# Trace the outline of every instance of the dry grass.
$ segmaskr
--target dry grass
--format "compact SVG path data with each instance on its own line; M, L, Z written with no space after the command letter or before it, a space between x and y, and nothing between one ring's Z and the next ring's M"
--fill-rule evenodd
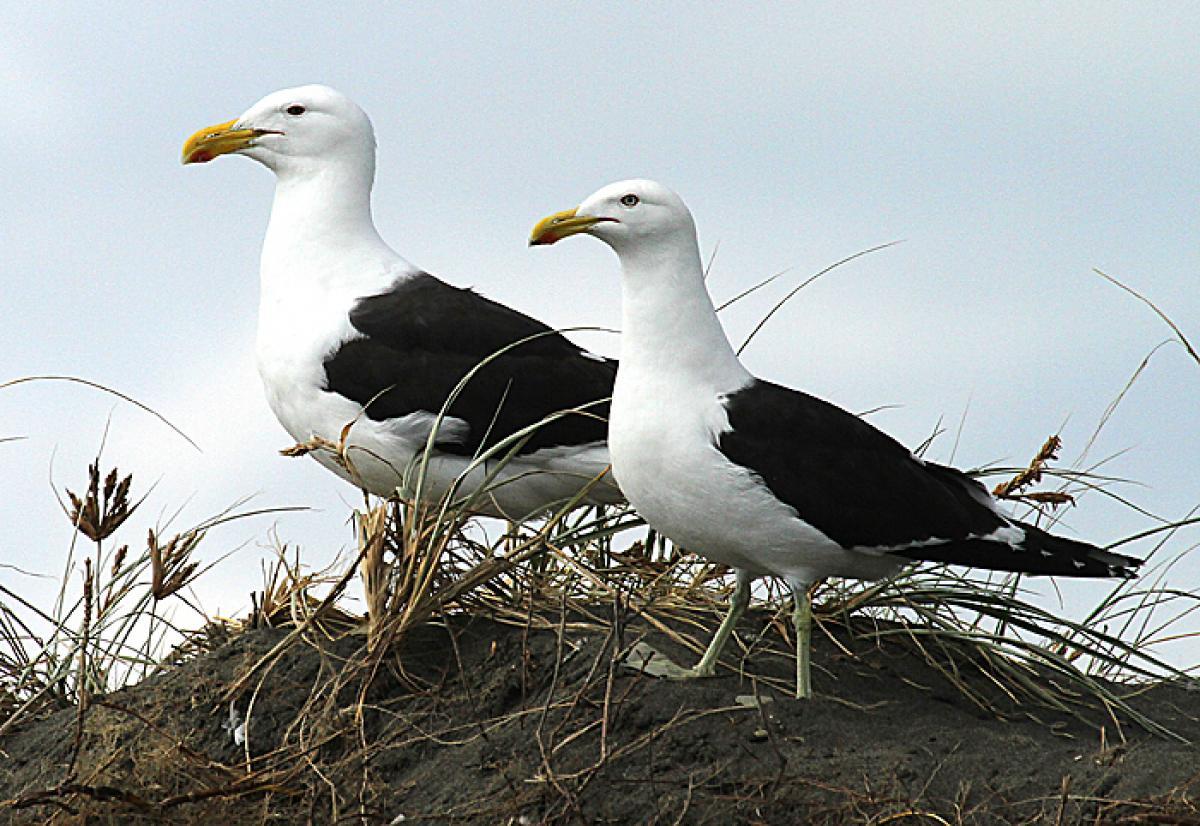
M188 529L167 536L151 527L141 548L117 540L144 500L132 501L133 479L114 468L102 474L99 456L88 468L81 494L66 488L63 512L90 549L70 545L56 600L49 609L34 605L9 588L0 585L0 706L0 736L24 718L42 716L64 707L76 706L83 717L90 699L138 682L174 659L171 649L189 639L188 627L203 627L210 620L189 596L190 585L208 569L196 559L196 551L209 529L219 524L265 512L229 510Z
M414 628L436 616L463 612L529 628L552 629L562 616L571 616L573 625L611 633L607 607L619 601L637 618L699 655L733 588L731 571L687 555L643 527L627 509L565 507L541 524L515 526L491 539L470 530L469 513L444 503L420 506L393 500L358 515L359 549L357 564L363 579L366 604L364 657L375 666ZM1124 695L1159 679L1190 679L1189 675L1154 655L1154 647L1197 608L1195 594L1158 588L1139 589L1122 582L1085 621L1074 621L1039 606L1021 587L1019 576L974 576L943 567L913 566L882 582L827 581L814 592L818 625L881 638L900 636L973 704L1002 718L1009 703L1018 703L1032 716L1040 709L1085 717L1082 711L1098 704L1168 739L1177 735L1131 708ZM791 658L788 596L774 583L764 582L756 590L759 608L774 613L775 645L764 637L741 641L741 651L728 655L725 668L753 673L755 658ZM1017 469L1001 490L1005 496L1051 508L1074 499L1069 491L1030 491L1050 468L1061 441L1052 436L1026 468ZM322 620L320 610L308 611L293 634L258 664L263 668ZM307 596L314 582L292 573L292 595L275 603L327 606L333 603ZM981 673L999 690L999 696L974 689ZM347 568L331 593L340 595L354 570ZM761 684L787 690L787 684L760 674Z
M226 688L232 724L251 729L255 699L275 664L295 644L326 650L331 641L362 640L320 677L275 751L253 755L247 739L244 766L219 766L177 745L174 754L194 770L192 789L153 799L83 778L73 759L60 783L14 803L14 808L76 804L81 799L117 803L156 817L199 801L288 793L301 776L337 776L383 747L363 721L376 713L369 690L381 672L395 672L421 691L431 688L405 671L396 653L408 636L430 620L468 613L520 628L554 631L558 643L552 687L532 718L542 765L533 782L555 790L565 818L578 813L578 798L608 764L648 748L668 731L700 719L695 714L674 719L633 740L610 742L607 727L627 697L615 692L613 675L635 642L622 632L634 620L699 655L733 587L730 571L700 561L658 537L625 508L578 507L584 492L542 519L489 535L472 517L485 491L452 489L435 503L422 496L432 433L424 456L405 471L406 500L368 501L355 518L359 550L351 564L330 572L310 572L284 547L267 570L248 619L217 623L190 602L187 587L205 572L195 556L212 526L257 513L232 510L168 537L152 527L142 547L117 540L139 508L132 477L91 464L78 494L68 489L63 509L88 548L70 547L56 604L47 610L0 585L0 732L63 708L78 714L73 754L78 754L90 713L111 706L110 693L206 650L244 627L285 627L290 631ZM1172 587L1166 577L1184 550L1170 544L1182 527L1200 520L1189 513L1112 544L1142 543L1152 561L1143 581L1118 583L1084 618L1073 620L1041 607L1017 576L975 576L940 567L910 567L883 583L825 582L814 593L817 624L835 643L846 632L868 640L902 640L970 704L996 717L1065 714L1097 726L1092 709L1109 709L1104 735L1124 740L1121 718L1168 740L1178 735L1137 711L1128 700L1155 680L1192 681L1192 676L1155 654L1162 645L1195 635L1196 592ZM1054 434L1024 468L988 469L989 475L1008 475L995 494L1035 509L1037 517L1050 522L1083 491L1112 496L1115 480L1091 468L1055 468L1062 441ZM736 634L722 666L752 677L755 686L787 692L790 682L758 671L756 663L792 656L786 594L771 582L755 590L757 608L773 616L762 634ZM560 667L571 658L567 631L599 633L604 639L575 695L556 693ZM941 814L904 807L907 802L849 790L845 799L880 822L945 821ZM536 424L475 458L494 475L522 446ZM599 752L591 763L564 768L558 761L572 743L599 731ZM289 452L329 451L351 471L355 460L344 430L337 441L313 440ZM507 720L484 720L467 731L453 725L411 739L483 738ZM360 618L349 606L346 591L356 575L361 577L367 614ZM346 737L357 743L332 766L322 763L322 749ZM344 792L329 792L331 820L348 817ZM405 740L389 730L388 749ZM1190 354L1191 345L1168 319ZM1059 488L1034 489L1051 479Z
M564 506L539 524L514 526L493 539L471 527L473 497L451 490L442 501L421 506L396 500L380 503L356 515L360 551L354 565L335 576L305 573L298 559L289 563L282 552L255 598L251 624L289 623L297 629L289 644L315 626L365 627L370 652L388 651L407 631L434 616L456 611L484 612L503 621L527 624L564 605L574 616L587 617L614 598L625 599L658 628L697 653L732 585L729 572L686 555L646 530L636 542L623 538L641 524L628 510ZM53 615L22 604L14 593L0 607L0 632L5 634L4 702L24 715L43 703L56 708L86 694L101 694L149 672L163 658L165 641L176 629L160 615L159 604L173 597L186 603L186 585L203 572L192 557L208 526L250 514L226 514L164 540L152 528L141 554L109 541L141 504L128 500L132 481L113 470L103 477L96 462L90 466L83 495L68 491L67 516L94 548L85 566L80 597L67 600L67 578ZM1031 664L1053 667L1085 696L1101 691L1079 664L1116 681L1185 676L1149 652L1194 607L1193 594L1162 588L1136 589L1123 582L1084 622L1071 622L1023 600L1016 578L974 578L942 568L911 568L883 583L828 582L816 591L819 621L842 622L856 614L905 625L915 650L927 654L951 641L998 665L1011 691L1056 709L1070 704L1063 696L1032 685L1021 670ZM1062 442L1053 435L1026 466L996 488L997 495L1050 508L1074 500L1070 491L1029 491L1050 469ZM337 606L356 570L362 576L367 612L361 624ZM787 599L769 582L756 592L763 606L782 614ZM30 654L31 633L25 613L53 626L50 636ZM1078 487L1097 485L1086 473L1065 476ZM1184 604L1169 621L1156 619L1165 611ZM512 455L520 439L495 447ZM333 586L320 600L312 594L321 584ZM1159 528L1167 538L1181 523ZM1121 633L1101 631L1119 621ZM1103 699L1120 707L1120 699L1105 694ZM694 636L674 629L694 626Z

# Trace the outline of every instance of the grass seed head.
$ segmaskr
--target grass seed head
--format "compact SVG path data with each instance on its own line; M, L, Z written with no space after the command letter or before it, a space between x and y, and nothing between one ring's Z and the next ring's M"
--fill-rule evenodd
M1057 460L1062 445L1061 438L1057 435L1050 435L1028 466L1017 473L1010 479L997 485L993 491L994 496L1007 499L1028 498L1033 494L1022 495L1022 490L1040 482L1044 471L1049 462ZM1062 504L1066 501L1074 501L1071 497L1061 494L1067 498L1050 504ZM1051 501L1036 499L1035 501Z
M199 568L199 563L191 561L190 556L204 536L204 532L194 530L175 535L164 545L160 543L153 529L148 532L148 548L152 572L151 592L155 600L160 601L178 592L188 585Z
M67 511L68 517L78 530L94 542L99 542L111 536L135 511L138 503L131 504L128 497L132 476L119 477L118 471L115 467L106 475L102 490L100 484L100 473L97 463L91 463L88 468L89 480L85 494L81 498L69 489L65 491L72 507Z

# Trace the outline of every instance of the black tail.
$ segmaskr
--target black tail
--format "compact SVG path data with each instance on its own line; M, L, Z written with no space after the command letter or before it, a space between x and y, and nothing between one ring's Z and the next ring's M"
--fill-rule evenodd
M1128 579L1135 578L1143 560L1133 557L1104 550L1087 543L1054 535L1026 523L1014 522L1026 531L1026 540L1021 544L1025 554L1038 557L1044 563L1042 567L1029 570L1029 573L1087 577L1118 577ZM1014 555L1023 553L1014 549Z
M1096 578L1134 578L1143 560L1107 551L1088 543L1053 535L1032 525L1013 520L1012 524L1024 530L1024 539L1016 545L999 539L977 538L915 546L895 554L913 559L962 565L985 569L1016 572L1034 575L1049 575Z

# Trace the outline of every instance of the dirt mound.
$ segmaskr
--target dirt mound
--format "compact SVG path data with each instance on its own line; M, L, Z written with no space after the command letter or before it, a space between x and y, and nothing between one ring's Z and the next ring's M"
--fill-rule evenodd
M460 616L416 629L393 655L368 657L362 637L309 634L266 663L260 662L289 632L276 629L247 630L213 642L211 649L121 692L93 701L82 721L74 708L23 725L0 741L0 821L11 823L111 824L742 823L1080 823L1139 822L1200 823L1191 801L1200 784L1194 747L1151 733L1081 700L1057 710L1030 707L989 678L986 664L918 656L911 641L839 629L814 641L814 700L798 703L781 691L793 674L787 656L751 656L742 661L745 671L702 681L670 682L628 667L614 655L640 641L688 665L696 656L636 619L605 624L569 619L542 629ZM1161 684L1130 700L1133 707L1183 738L1200 743L1200 694ZM770 634L762 615L746 620L746 638ZM259 667L233 697L225 696L257 663Z

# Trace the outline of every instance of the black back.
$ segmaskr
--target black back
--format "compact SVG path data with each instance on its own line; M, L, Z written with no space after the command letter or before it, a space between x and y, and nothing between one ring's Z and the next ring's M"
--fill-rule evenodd
M603 442L617 362L592 356L545 324L466 289L452 287L426 273L403 279L385 293L360 299L350 313L351 324L363 336L345 342L325 359L326 388L366 406L366 415L375 420L401 417L420 410L436 414L460 380L481 362L509 345L534 336L491 360L473 376L450 407L447 415L466 421L471 429L465 442L439 442L439 449L470 456L552 413L586 406L586 412L569 414L538 429L522 448L523 454L549 447Z
M931 538L956 539L988 534L1005 523L978 498L987 495L981 485L955 469L915 459L905 447L858 417L820 399L760 379L725 398L731 430L721 435L718 448L732 461L756 471L775 496L795 508L802 518L845 547L893 547Z
M719 436L718 447L728 459L755 472L775 496L796 510L799 517L845 548L873 549L915 560L933 561L1008 571L1090 577L1132 576L1140 560L1052 534L1036 527L1000 516L991 505L990 495L982 485L956 469L915 458L905 447L863 420L823 400L768 382L758 380L723 399L731 429ZM1023 529L1026 538L1018 544L983 538L1008 523Z

